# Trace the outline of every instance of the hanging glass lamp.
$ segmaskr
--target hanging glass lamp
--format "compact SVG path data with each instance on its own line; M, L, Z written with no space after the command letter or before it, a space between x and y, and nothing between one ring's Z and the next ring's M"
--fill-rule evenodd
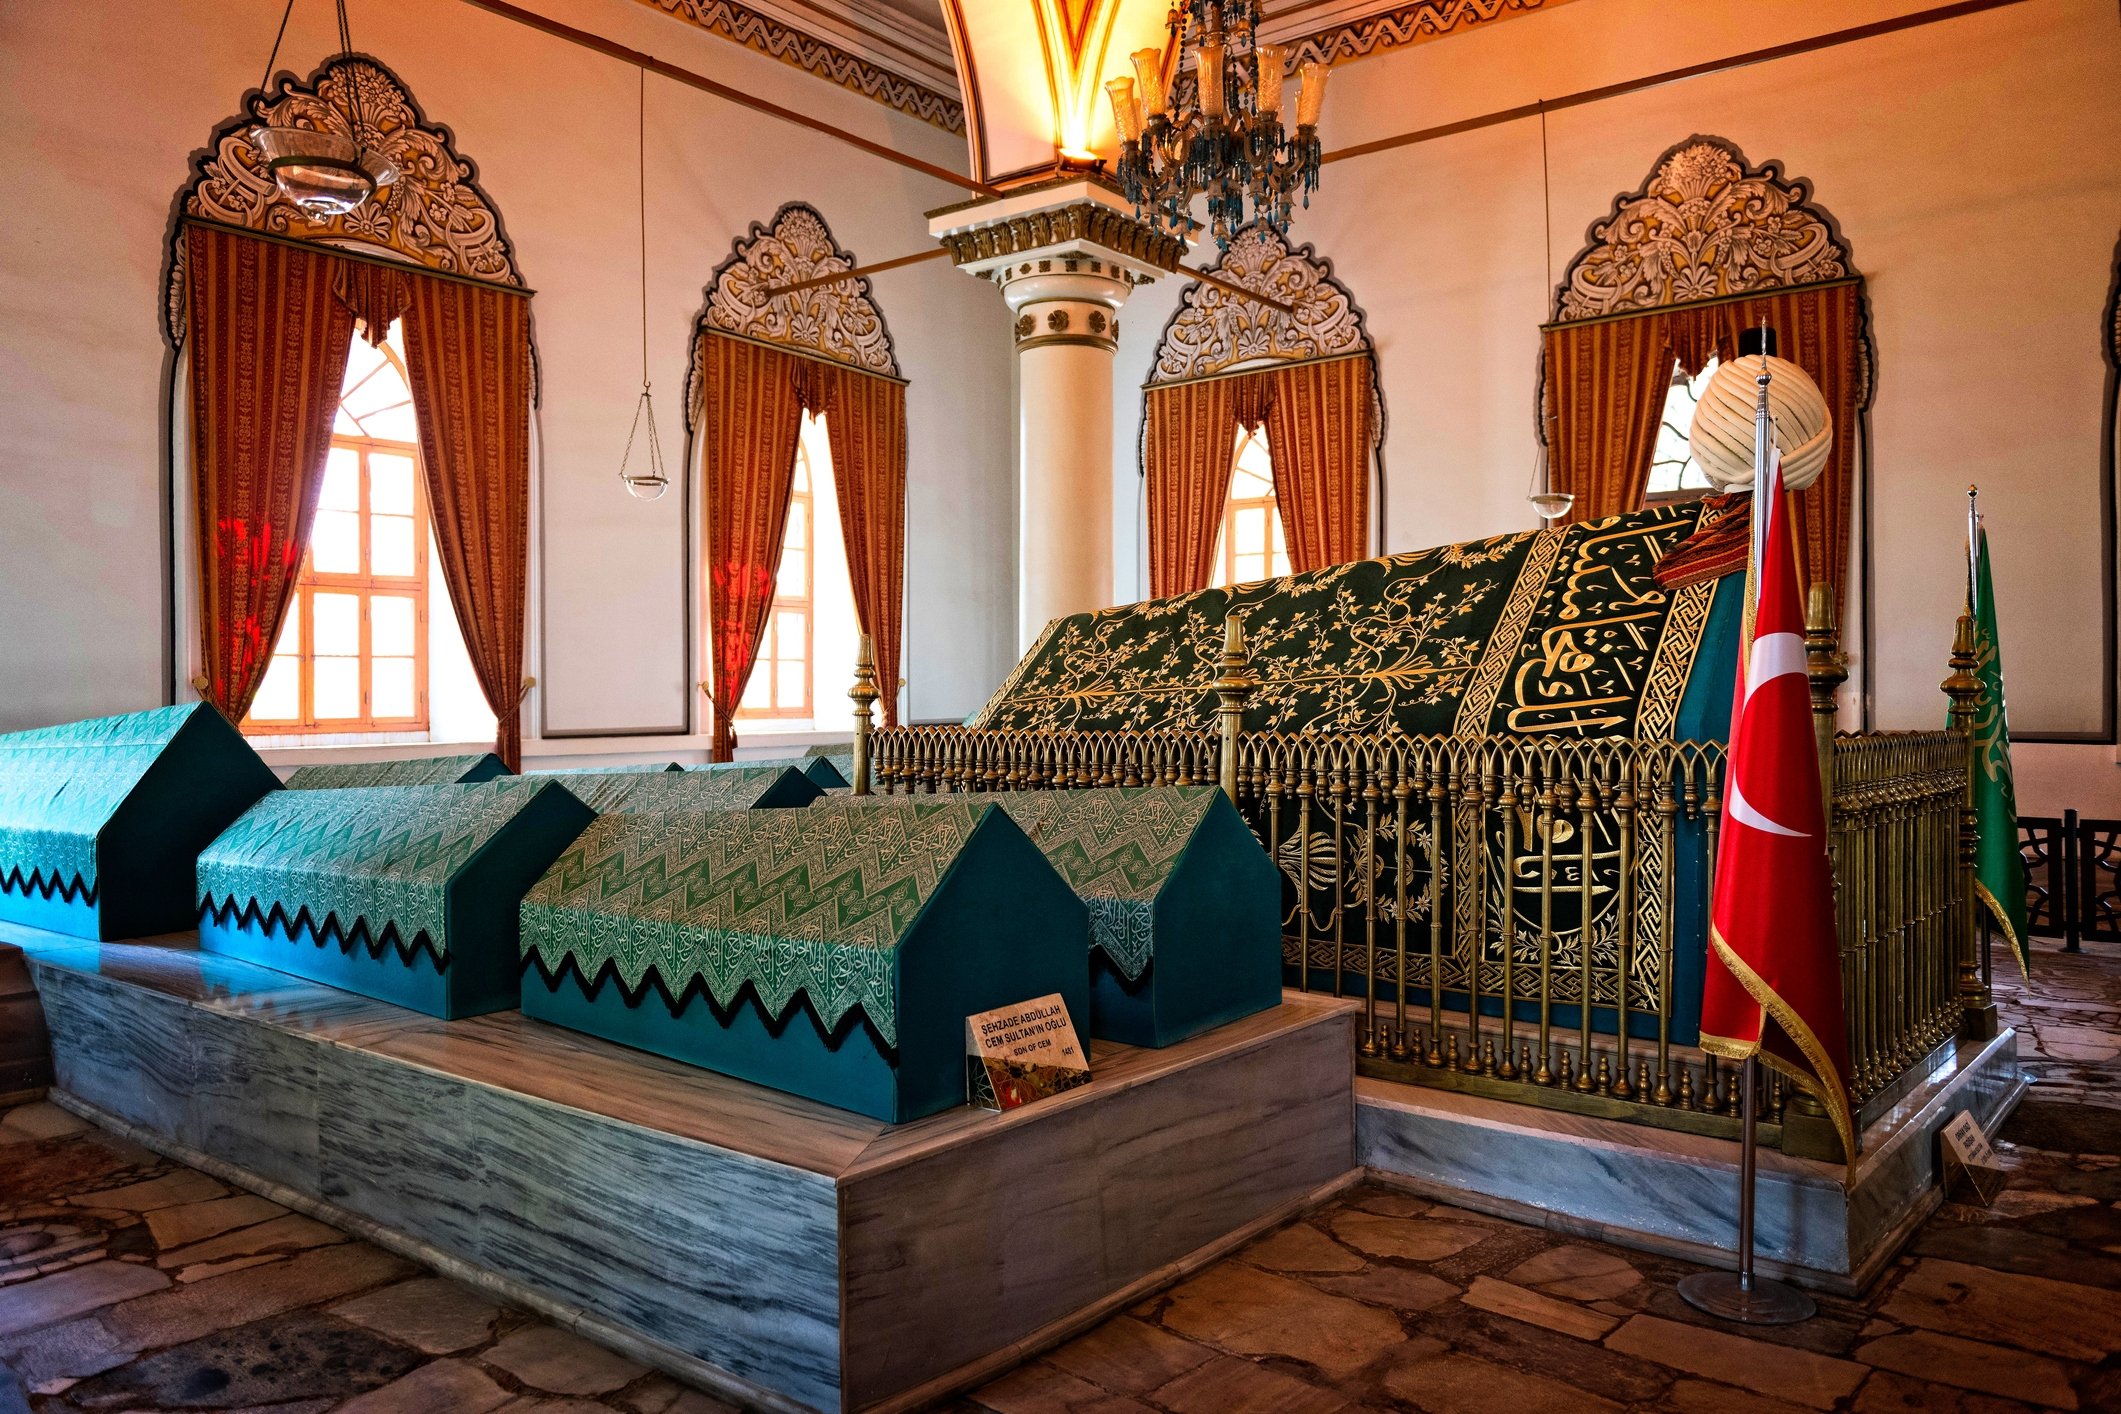
M335 0L340 48L327 62L326 72L339 75L345 93L349 134L289 125L258 124L250 134L282 197L316 219L329 219L357 209L398 177L398 169L369 143L371 135L362 115L358 82L351 65L353 55L344 0ZM259 91L264 94L270 84L294 1L289 0Z

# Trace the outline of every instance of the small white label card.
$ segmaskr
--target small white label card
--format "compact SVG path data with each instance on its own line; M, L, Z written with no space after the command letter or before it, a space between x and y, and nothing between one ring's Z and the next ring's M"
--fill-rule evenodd
M1948 1197L1957 1178L1964 1178L1975 1198L1984 1207L1990 1205L2003 1186L2006 1177L1986 1137L1969 1109L1955 1116L1941 1131L1943 1181Z
M1080 1044L1061 994L1051 995L967 1017L968 1092L972 1105L1005 1112L1085 1084L1091 1079L1087 1056Z

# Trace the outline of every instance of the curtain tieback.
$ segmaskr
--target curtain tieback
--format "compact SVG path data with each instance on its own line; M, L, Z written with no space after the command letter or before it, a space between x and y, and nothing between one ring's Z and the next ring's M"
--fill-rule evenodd
M518 704L527 698L528 694L537 684L537 679L533 676L525 676L518 694L517 700Z
M204 694L210 686L210 680L204 673L193 675L189 680L189 684L194 690Z

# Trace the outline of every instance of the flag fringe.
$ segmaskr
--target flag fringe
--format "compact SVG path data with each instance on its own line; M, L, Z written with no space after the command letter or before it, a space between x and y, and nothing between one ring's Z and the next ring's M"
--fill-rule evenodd
M2019 966L2022 977L2029 981L2029 939L2020 939L2004 909L1986 885L1977 878L1973 882L1973 888L1979 900L1987 909L2004 935L2013 957Z
M1842 1078L1815 1034L1790 1005L1734 951L1712 923L1708 937L1714 953L1768 1017L1788 1035L1815 1070L1811 1075L1766 1051L1758 1038L1751 1042L1701 1033L1698 1043L1704 1051L1732 1061L1756 1058L1790 1079L1822 1103L1842 1140L1846 1164L1852 1167L1859 1150Z

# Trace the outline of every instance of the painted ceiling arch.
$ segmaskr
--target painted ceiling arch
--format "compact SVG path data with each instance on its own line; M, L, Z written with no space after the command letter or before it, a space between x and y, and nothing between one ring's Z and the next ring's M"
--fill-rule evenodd
M1120 144L1103 86L1108 79L1132 74L1130 54L1140 48L1166 46L1169 0L941 0L957 66L974 179L1001 183L1054 171L1058 162L1116 158Z

